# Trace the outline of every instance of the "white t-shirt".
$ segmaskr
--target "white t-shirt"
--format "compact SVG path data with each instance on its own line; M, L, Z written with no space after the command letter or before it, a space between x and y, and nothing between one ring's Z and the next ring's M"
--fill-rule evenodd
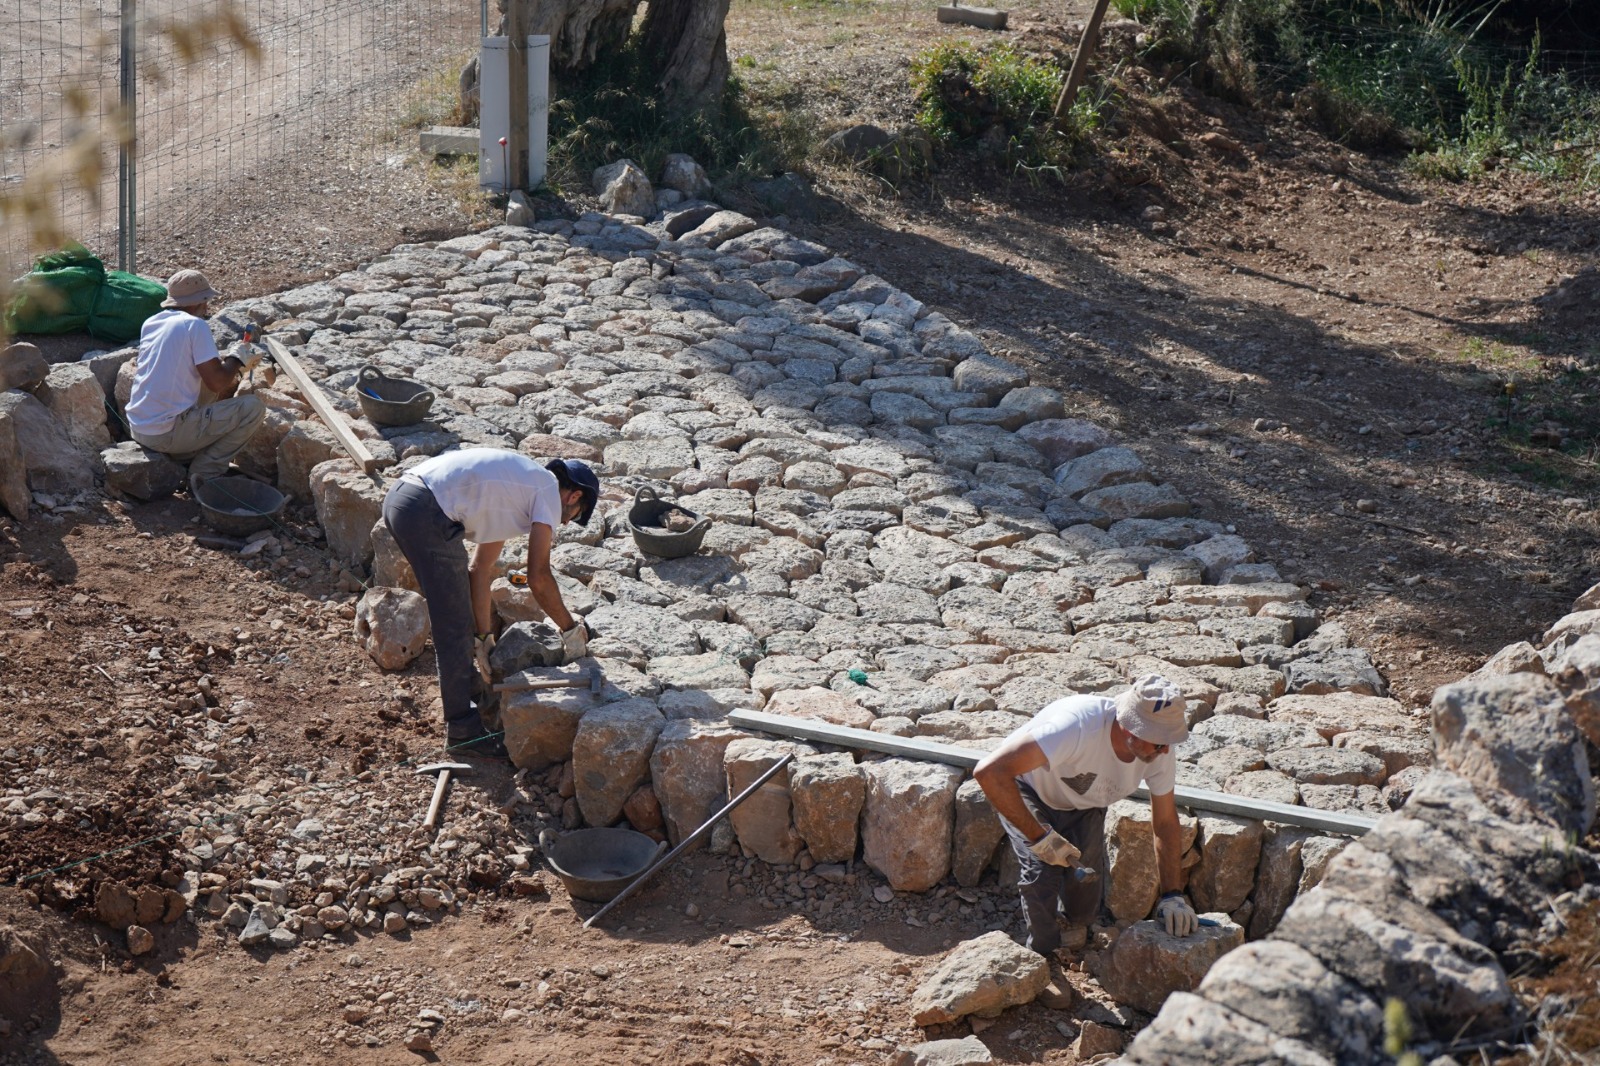
M125 410L130 427L148 434L164 433L171 429L177 418L199 402L202 384L196 366L220 357L206 320L177 309L162 310L147 319L142 328L129 401Z
M1079 810L1103 807L1130 796L1142 781L1154 796L1174 791L1176 757L1170 750L1147 763L1137 759L1127 764L1118 759L1111 745L1111 727L1115 720L1115 705L1110 697L1079 695L1056 700L1011 735L1034 739L1047 758L1047 765L1019 777L1032 788L1046 805L1059 810Z
M471 448L446 452L419 465L405 476L416 478L432 492L442 512L463 525L465 539L478 543L493 543L528 534L533 523L543 523L555 531L561 524L560 486L554 474L533 459L511 450L491 448Z

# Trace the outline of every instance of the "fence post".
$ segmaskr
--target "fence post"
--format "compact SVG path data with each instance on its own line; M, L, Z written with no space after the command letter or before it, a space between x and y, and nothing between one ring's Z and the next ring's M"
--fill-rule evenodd
M1079 90L1087 78L1089 62L1097 45L1100 27L1110 0L1098 0L1087 22L1066 81L1057 100L1054 112L1054 120L1060 125L1070 111Z
M120 15L119 79L122 114L122 127L119 132L118 234L118 269L127 272L136 272L137 254L137 107L136 0L121 0Z

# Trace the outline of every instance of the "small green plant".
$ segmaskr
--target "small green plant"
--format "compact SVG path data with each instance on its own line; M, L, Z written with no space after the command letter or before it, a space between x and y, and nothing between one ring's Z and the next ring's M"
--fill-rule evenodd
M1404 1002L1397 997L1391 997L1386 1002L1384 1012L1384 1048L1386 1053L1395 1059L1397 1066L1422 1066L1423 1060L1417 1052L1408 1050L1413 1034Z
M1063 123L1056 123L1053 110L1065 75L1055 63L1029 56L1006 44L982 47L966 42L943 42L913 58L910 79L918 107L917 122L938 145L968 144L1008 165L1030 174L1056 173L1070 166L1080 144L1100 122L1100 117L1112 100L1108 78L1081 94Z

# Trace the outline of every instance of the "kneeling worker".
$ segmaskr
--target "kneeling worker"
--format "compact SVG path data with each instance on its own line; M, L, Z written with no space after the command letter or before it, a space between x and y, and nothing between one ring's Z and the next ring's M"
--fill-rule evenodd
M567 611L549 562L556 529L564 521L587 525L599 497L599 478L581 461L556 459L543 466L529 457L505 449L470 448L443 453L406 472L387 493L382 510L384 522L414 570L428 609L437 663L448 747L455 753L505 758L508 753L499 735L487 736L474 690L488 681L487 653L493 648L493 610L490 589L503 541L522 535L528 536L527 579L535 601L561 631L564 659L569 662L588 654L585 628ZM471 539L476 548L469 566L462 541Z
M254 395L234 396L242 377L259 359L259 353L247 363L232 356L220 357L206 320L210 301L218 295L201 272L181 269L169 279L163 309L143 324L126 415L132 437L138 444L189 465L190 490L227 472L230 459L239 452L265 419L265 405ZM203 402L202 388L216 398L216 402Z
M1000 816L1020 866L1019 888L1028 932L1027 946L1047 957L1061 946L1058 911L1069 925L1086 926L1100 914L1106 864L1104 825L1106 806L1133 793L1142 781L1149 789L1161 895L1156 912L1170 934L1187 937L1197 928L1197 917L1182 890L1181 836L1174 796L1176 760L1170 749L1187 738L1183 696L1174 682L1154 674L1138 677L1130 690L1114 698L1077 694L1049 704L977 764L973 775Z

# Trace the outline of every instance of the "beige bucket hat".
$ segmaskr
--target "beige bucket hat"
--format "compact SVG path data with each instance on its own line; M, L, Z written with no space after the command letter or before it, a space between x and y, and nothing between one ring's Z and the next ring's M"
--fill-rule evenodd
M176 271L168 280L166 284L168 295L161 305L165 308L187 308L203 303L220 295L201 272L191 269Z
M1183 742L1189 734L1185 720L1185 699L1179 687L1173 682L1157 674L1148 674L1135 679L1130 690L1115 697L1116 721L1131 734L1152 744L1174 746Z

